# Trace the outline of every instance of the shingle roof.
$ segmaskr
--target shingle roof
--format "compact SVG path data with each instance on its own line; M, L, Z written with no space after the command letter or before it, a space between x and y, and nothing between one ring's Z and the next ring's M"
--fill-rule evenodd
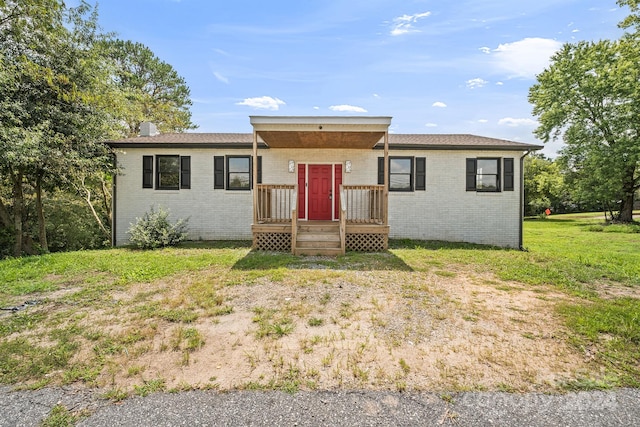
M444 148L449 149L519 149L529 150L542 148L542 146L538 145L468 134L389 134L389 144L397 148L438 149Z
M530 144L501 139L480 136L468 134L389 134L389 146L396 149L483 149L506 150L535 150L543 147L539 145ZM128 147L136 148L147 147L153 148L164 147L173 147L177 146L189 148L205 147L219 147L248 148L252 147L253 133L174 133L172 134L163 134L147 137L136 137L107 142L113 147L121 148ZM379 142L375 148L382 148L383 144ZM265 147L264 143L260 143L261 147Z

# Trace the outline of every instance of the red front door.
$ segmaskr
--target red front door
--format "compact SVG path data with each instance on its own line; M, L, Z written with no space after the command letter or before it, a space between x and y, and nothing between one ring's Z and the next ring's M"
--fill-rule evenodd
M308 220L332 220L333 195L332 186L332 165L308 165Z

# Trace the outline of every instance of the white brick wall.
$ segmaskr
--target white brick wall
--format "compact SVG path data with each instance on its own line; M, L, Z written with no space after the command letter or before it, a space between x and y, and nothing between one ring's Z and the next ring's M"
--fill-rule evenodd
M390 192L389 199L390 238L411 238L429 240L457 241L486 244L517 248L519 244L519 224L520 220L519 193L520 184L519 173L519 159L522 152L454 151L403 151L400 155L405 155L426 157L426 191L418 191L411 193ZM505 191L497 193L466 191L465 159L469 157L514 157L515 175L515 191Z
M514 247L519 245L519 224L520 152L404 150L391 151L389 155L426 157L426 190L409 193L391 192L389 196L390 237L435 240L460 241ZM189 217L189 238L195 240L251 239L252 193L248 191L213 190L213 157L225 155L250 155L252 150L188 149L151 149L130 148L118 154L118 161L123 173L117 177L116 200L116 245L128 243L127 231L131 223L154 206L160 205L169 209L173 220ZM377 158L383 155L382 150L331 150L309 149L289 150L267 149L259 152L263 159L263 184L296 184L297 174L288 172L288 161L311 163L343 163L349 159L352 163L352 173L343 173L343 183L347 185L377 184ZM515 191L492 193L466 192L465 187L465 161L466 157L514 157L515 175ZM142 155L191 155L191 189L173 190L142 189Z

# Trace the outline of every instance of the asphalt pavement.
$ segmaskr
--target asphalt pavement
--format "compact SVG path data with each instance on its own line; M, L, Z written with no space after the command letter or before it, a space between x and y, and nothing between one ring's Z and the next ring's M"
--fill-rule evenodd
M620 389L613 391L595 391L550 395L530 393L523 394L495 392L427 393L370 391L321 391L296 393L240 391L233 392L199 391L154 394L144 397L132 397L117 403L101 398L100 391L74 388L48 388L32 391L14 391L8 387L0 387L0 426L39 426L58 403L73 412L83 411L88 416L80 420L78 426L358 426L588 426L640 426L640 389Z

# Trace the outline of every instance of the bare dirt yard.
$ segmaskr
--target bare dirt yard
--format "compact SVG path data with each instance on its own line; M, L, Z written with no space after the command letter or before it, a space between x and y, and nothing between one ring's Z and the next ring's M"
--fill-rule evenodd
M135 391L184 390L196 388L233 389L278 389L287 391L323 389L418 390L454 390L552 391L560 389L563 383L589 371L590 352L581 352L567 343L565 330L553 307L574 298L549 287L525 285L497 280L491 275L460 267L455 270L406 271L394 270L368 271L334 270L311 261L300 270L278 269L260 273L231 274L227 268L215 267L146 283L139 283L100 295L101 303L70 308L67 295L78 290L72 286L44 296L46 303L28 310L45 311L59 322L58 329L74 324L80 345L66 371L48 374L68 382L83 381L90 385L128 393ZM24 333L46 345L41 326Z

